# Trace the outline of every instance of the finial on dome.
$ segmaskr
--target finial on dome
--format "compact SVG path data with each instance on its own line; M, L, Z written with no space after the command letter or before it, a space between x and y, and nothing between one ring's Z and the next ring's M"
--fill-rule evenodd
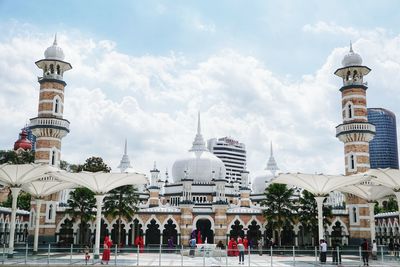
M57 43L57 33L55 33L55 35L53 45L55 45L56 47Z
M193 142L193 146L192 147L189 151L207 151L207 149L205 143L205 142L201 133L201 125L200 112L198 112L198 118L197 133Z
M154 161L154 165L153 170L157 170L156 163L156 161Z
M270 143L270 156L273 157L273 151L272 140Z
M198 111L198 123L197 130L197 134L201 134L201 122L200 115L200 111Z
M354 53L352 46L352 42L350 39L350 48L349 52L352 53Z
M124 151L124 155L127 155L127 138L125 138Z

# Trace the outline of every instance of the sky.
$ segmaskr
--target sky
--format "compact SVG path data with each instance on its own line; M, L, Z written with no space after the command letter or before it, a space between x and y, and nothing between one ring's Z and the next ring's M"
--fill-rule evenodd
M355 51L362 56L364 64L373 70L365 79L368 83L368 107L384 107L399 115L400 53L400 21L398 17L400 6L397 1L182 1L40 1L0 0L0 149L11 149L22 127L37 114L39 87L36 78L42 74L33 63L41 58L57 32L59 46L64 50L66 60L74 67L63 76L68 85L65 90L64 117L70 121L71 133L62 140L62 159L72 163L81 163L90 156L101 156L114 170L122 157L124 140L128 139L128 152L134 169L147 174L156 160L158 169L170 171L175 160L185 156L195 136L197 111L201 111L203 136L207 138L229 136L246 144L250 178L263 174L270 153L269 146L273 142L275 158L281 171L337 174L344 173L343 144L335 138L335 126L341 123L340 79L333 74L348 51L350 39Z

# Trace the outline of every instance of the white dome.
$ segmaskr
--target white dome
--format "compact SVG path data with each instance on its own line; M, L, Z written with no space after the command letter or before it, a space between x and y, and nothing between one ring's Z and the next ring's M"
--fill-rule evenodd
M65 57L63 50L57 44L57 38L55 35L55 39L53 45L47 48L44 53L45 59L50 59L59 60L63 61Z
M269 182L273 177L273 175L261 175L255 177L252 182L252 192L255 194L260 194L264 193L265 190L267 185L266 186L266 182Z
M175 182L179 182L184 178L193 179L194 182L211 182L213 178L221 177L225 177L226 170L224 164L221 159L220 159L213 154L208 151L189 151L187 156L174 162L172 169L172 175Z
M225 178L226 169L222 160L217 157L213 154L209 152L205 145L205 142L202 136L201 131L200 118L200 114L198 114L198 122L197 133L194 140L192 148L188 152L187 156L174 162L172 169L172 175L174 182L178 182L185 178L191 179L195 182L211 182L213 178L218 178L220 177Z
M342 63L343 67L354 66L361 66L362 64L362 60L361 56L357 53L354 52L352 48L352 46L350 43L350 50L348 54L343 58Z

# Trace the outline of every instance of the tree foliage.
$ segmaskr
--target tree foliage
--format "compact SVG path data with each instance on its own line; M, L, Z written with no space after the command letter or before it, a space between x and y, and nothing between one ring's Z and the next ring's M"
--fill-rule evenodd
M398 204L395 198L391 196L388 200L383 202L381 208L378 204L378 202L376 202L374 211L375 213L375 214L387 212L394 212L398 211Z
M302 195L299 200L299 204L298 215L299 220L303 226L305 231L311 232L313 236L318 238L318 212L317 203L315 199L313 194L306 190L303 190ZM332 211L331 207L324 205L323 208L323 219L324 217L323 225L330 224L330 218L332 218ZM313 240L317 240L315 237Z
M121 244L121 218L124 217L129 221L131 221L133 215L137 210L138 195L137 190L133 185L125 185L127 186L122 186L114 189L110 191L107 195L104 200L104 211L106 215L110 215L114 218L117 217L118 230L116 234L117 238L117 244Z
M292 188L288 188L285 184L272 184L266 188L265 195L265 199L262 203L266 208L264 211L264 215L268 223L267 227L271 228L273 231L277 231L278 235L278 240L280 246L281 244L281 232L284 226L289 222L293 222L294 218L294 205L292 197L293 197L294 191Z
M22 151L17 153L16 151L12 150L0 150L0 164L8 163L11 164L22 164L33 163L34 161L34 152L32 151Z
M25 192L21 192L18 197L17 204L17 208L23 210L29 211L31 206L30 201L31 203L31 196L30 194ZM8 195L7 200L1 203L1 206L6 207L10 207L11 209L12 203L12 197L11 190Z

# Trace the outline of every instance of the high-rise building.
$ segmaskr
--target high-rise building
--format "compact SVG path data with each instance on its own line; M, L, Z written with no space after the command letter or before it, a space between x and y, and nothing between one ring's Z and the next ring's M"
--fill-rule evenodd
M396 121L396 117L394 113L386 109L380 108L368 108L368 121L376 126L376 134L374 138L370 143L370 162L371 168L390 168L399 169L398 152L397 138Z
M246 170L246 151L245 144L241 143L240 142L229 137L225 137L221 138L215 138L208 140L208 150L221 159L224 164L226 169L226 173L225 178L227 181L232 183L236 181L241 182L241 173Z

